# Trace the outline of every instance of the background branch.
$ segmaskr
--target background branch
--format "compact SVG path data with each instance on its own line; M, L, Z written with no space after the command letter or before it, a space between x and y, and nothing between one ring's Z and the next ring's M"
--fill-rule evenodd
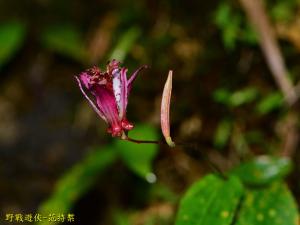
M270 70L277 84L284 96L285 102L289 108L298 100L299 96L299 89L300 85L296 85L295 88L288 77L288 72L284 60L284 58L281 52L275 35L263 4L263 1L259 0L240 0L240 2L258 35L259 43L261 47L267 62ZM283 145L280 154L284 156L288 156L291 157L294 153L298 144L299 136L297 125L297 121L293 112L290 109L287 116L286 124L288 128L285 133L286 134L280 135L283 140Z
M261 47L267 62L270 70L277 84L284 96L285 101L288 106L290 106L296 102L298 98L296 91L288 77L288 72L282 55L271 24L267 16L262 0L240 0L240 2L258 35L259 43Z

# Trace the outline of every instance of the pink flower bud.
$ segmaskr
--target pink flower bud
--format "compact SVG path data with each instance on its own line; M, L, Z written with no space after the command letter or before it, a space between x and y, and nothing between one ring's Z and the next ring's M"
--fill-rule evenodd
M167 144L171 147L175 147L175 143L172 140L170 134L170 123L169 119L170 109L170 103L172 88L172 70L170 70L168 76L167 80L165 84L162 97L161 108L161 126L162 132L165 138Z

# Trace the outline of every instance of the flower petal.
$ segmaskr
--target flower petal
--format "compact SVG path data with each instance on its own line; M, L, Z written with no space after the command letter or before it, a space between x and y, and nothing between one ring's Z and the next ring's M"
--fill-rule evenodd
M132 85L134 81L137 77L138 73L142 70L148 68L148 66L146 65L142 65L144 66L139 67L131 76L128 80L127 83L127 87L128 91L127 91L129 95L130 90L131 92Z
M121 119L125 116L126 112L127 102L128 95L127 94L127 78L126 76L127 70L126 68L122 68L121 71L119 69L115 69L112 74L113 76L113 89L115 97L117 104L119 115L119 119Z
M126 111L128 100L128 96L127 79L127 69L122 67L120 76L121 86L121 94L119 114L121 119L125 119L126 115Z
M96 95L96 99L98 107L104 115L107 120L108 123L113 127L121 126L120 125L120 119L119 121L117 106L114 94L111 90L109 90L104 86L100 85L96 85L94 91Z
M85 87L85 88L89 89L90 87L90 81L89 77L90 77L86 72L82 72L79 76L80 81L82 82ZM77 77L76 78L77 80Z
M80 89L85 98L86 98L96 113L106 122L107 122L107 120L104 115L97 107L93 102L88 96L85 92L82 86L81 81L76 75L75 78L77 81ZM87 87L86 85L88 84L83 84ZM84 82L83 80L82 82Z

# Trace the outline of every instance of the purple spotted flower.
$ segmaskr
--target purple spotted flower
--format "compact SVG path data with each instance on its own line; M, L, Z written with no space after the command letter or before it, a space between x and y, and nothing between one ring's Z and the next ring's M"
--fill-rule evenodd
M127 79L127 68L119 66L120 62L113 60L108 63L106 71L102 71L96 66L85 71L75 77L78 82L80 90L96 112L109 126L107 130L110 133L115 137L120 137L133 128L133 124L128 121L126 117L126 110L129 94L132 88L132 85L138 74L142 69L148 67L144 65L140 67L133 73L129 79ZM94 98L90 98L86 92L90 93Z

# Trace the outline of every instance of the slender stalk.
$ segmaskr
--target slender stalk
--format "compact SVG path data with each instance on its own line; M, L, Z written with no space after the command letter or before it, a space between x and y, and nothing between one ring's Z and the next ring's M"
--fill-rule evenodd
M248 17L254 28L257 32L259 40L260 45L263 52L268 65L273 76L277 84L284 96L284 99L288 106L292 105L296 102L298 98L296 91L291 81L288 76L288 71L281 51L275 34L271 23L268 17L262 0L240 0L241 5L244 9Z
M124 140L135 143L140 144L159 144L163 143L161 141L151 140L139 140L131 138L127 136L126 137L126 138L121 139Z

